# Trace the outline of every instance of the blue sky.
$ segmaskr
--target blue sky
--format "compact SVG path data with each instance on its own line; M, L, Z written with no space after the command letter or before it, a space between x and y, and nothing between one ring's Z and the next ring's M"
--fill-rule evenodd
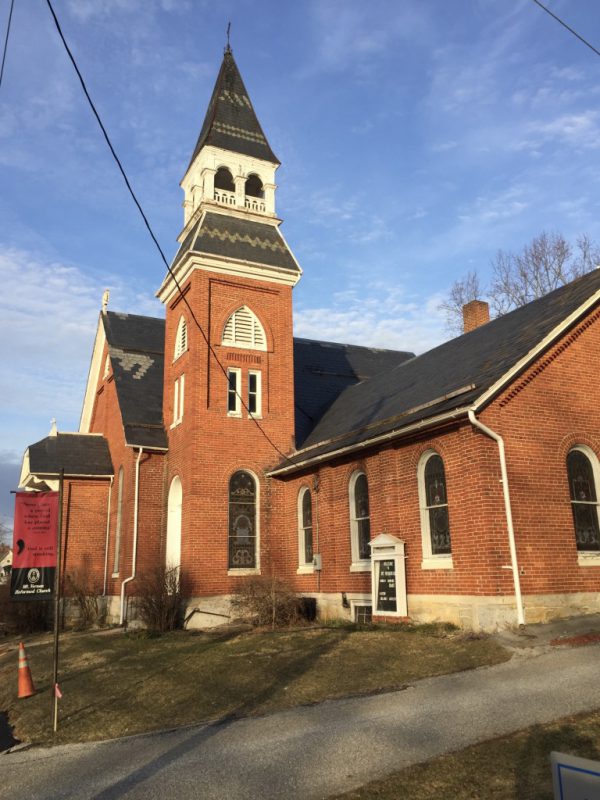
M282 165L278 172L277 211L285 221L283 231L305 273L295 292L295 334L421 352L447 338L438 305L453 282L475 266L485 277L497 249L518 249L543 230L556 230L573 239L582 231L600 241L600 59L529 0L297 0L219 0L54 0L57 14L116 148L167 255L173 256L182 220L180 180L194 146L222 57L227 21L231 19L233 52L263 128ZM62 431L77 429L102 290L111 287L111 309L158 315L163 311L154 297L164 269L112 162L42 0L16 2L0 104L0 516L11 517L9 489L15 487L22 450L48 433L52 416ZM587 0L546 0L551 9L600 48L600 6ZM0 32L4 38L9 2L0 3Z

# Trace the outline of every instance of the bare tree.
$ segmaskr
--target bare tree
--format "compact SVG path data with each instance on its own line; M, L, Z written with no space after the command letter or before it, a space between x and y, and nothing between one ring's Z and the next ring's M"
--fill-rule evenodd
M447 299L439 307L446 312L446 325L448 330L455 334L462 332L462 306L471 300L487 298L490 303L492 316L496 317L532 301L592 270L600 263L600 248L585 234L578 237L574 247L560 234L543 232L517 253L499 250L492 262L492 279L488 289L481 291L476 272L469 272L466 277L455 282L451 288Z

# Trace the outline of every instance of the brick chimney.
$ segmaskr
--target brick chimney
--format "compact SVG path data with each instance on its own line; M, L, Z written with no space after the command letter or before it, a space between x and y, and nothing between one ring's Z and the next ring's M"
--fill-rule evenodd
M490 321L489 308L488 302L477 300L473 300L463 306L462 310L463 316L463 325L464 333L467 333Z

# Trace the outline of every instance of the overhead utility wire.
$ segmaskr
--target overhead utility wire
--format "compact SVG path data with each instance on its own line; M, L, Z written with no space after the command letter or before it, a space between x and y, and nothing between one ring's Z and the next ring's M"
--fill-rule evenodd
M532 1L553 18L561 25L595 53L596 55L600 56L600 51L596 48L578 33L548 8L538 0L534 0Z
M6 33L3 51L2 61L0 69L0 87L1 87L3 76L7 51L13 11L14 5L14 0L11 0L11 2L8 20Z
M50 0L46 0L58 32L66 51L78 77L84 93L101 130L105 140L124 180L127 188L160 255L168 272L175 284L181 298L187 307L194 322L201 334L209 350L228 381L229 376L192 309L175 275L172 270L160 245L141 206L112 144L105 127L93 102L77 64L64 36L59 22ZM244 408L263 436L267 441L280 456L294 466L296 462L289 458L271 439L251 411L241 395L236 388L235 393Z

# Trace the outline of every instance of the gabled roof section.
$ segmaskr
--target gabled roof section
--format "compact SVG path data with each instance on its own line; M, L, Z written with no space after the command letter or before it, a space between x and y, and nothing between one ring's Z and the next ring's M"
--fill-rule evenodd
M173 267L190 251L211 256L215 255L220 257L274 267L294 273L300 273L300 269L286 242L275 225L208 211L189 233L177 254L173 263Z
M280 163L274 154L263 132L234 59L231 49L227 46L198 140L188 167L189 168L204 145L209 145L264 160L277 165Z
M38 476L57 476L63 468L66 475L70 477L85 476L110 477L114 472L107 440L99 434L57 433L29 446L28 450L30 474Z
M165 320L150 317L107 311L102 317L127 445L167 450L167 439L163 424L163 384Z
M323 414L346 388L380 373L388 372L415 354L408 352L379 349L299 338L294 338L294 369L296 418L296 446L300 447Z
M383 370L371 378L344 389L323 414L303 443L301 457L295 455L294 460L298 463L339 451L397 431L399 436L403 429L418 423L426 424L438 416L471 406L485 397L486 402L491 401L496 386L498 391L512 379L515 368L521 364L523 368L578 319L600 301L600 268L526 305L388 370ZM275 472L288 470L285 463Z

